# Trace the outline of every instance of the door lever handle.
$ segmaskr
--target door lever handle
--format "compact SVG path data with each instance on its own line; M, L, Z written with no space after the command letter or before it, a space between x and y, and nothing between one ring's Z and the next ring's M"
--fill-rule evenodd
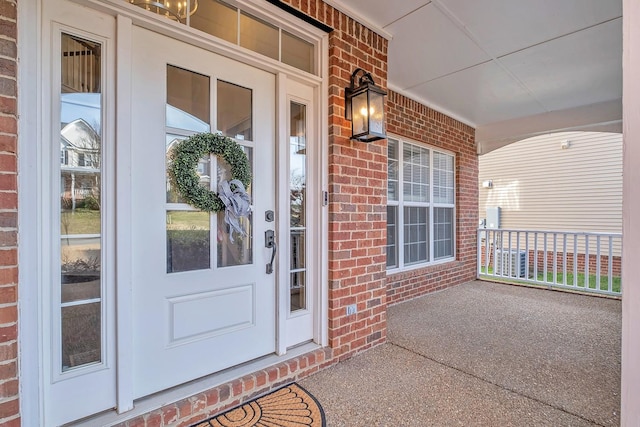
M273 274L273 265L275 257L277 250L277 246L275 240L275 234L273 230L266 230L265 233L265 248L271 248L272 250L271 258L270 262L266 264L266 274Z
M266 273L268 274L272 274L273 272L273 265L277 250L277 245L274 240L271 245L272 251L271 258L270 262L266 264Z

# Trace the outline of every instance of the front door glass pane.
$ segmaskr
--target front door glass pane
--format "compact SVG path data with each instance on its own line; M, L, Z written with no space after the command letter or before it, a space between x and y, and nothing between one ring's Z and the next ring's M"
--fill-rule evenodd
M102 87L101 74L102 60L100 44L67 34L61 34L61 106L60 138L54 141L60 151L60 242L61 264L60 300L62 371L84 365L101 361L102 287L101 265L102 261L101 227L102 219L102 192L101 177L102 155Z
M217 81L217 130L226 136L240 140L253 140L252 127L252 90L247 88L223 81Z
M289 186L290 190L289 199L290 229L290 312L307 308L307 294L306 271L307 267L306 252L306 233L307 229L306 212L306 163L307 141L307 128L306 105L290 102L290 132L289 161L290 179Z
M171 65L167 65L167 97L166 114L167 126L170 127L198 132L204 132L209 131L210 113L210 77Z
M166 152L166 202L172 204L166 210L166 273L208 269L211 265L211 234L210 213L195 211L172 186L168 171L174 147L192 133L210 131L211 104L210 99L210 77L167 64L167 88L165 148ZM212 189L211 178L211 163L210 156L204 156L197 165L197 172L201 185L208 189Z
M167 211L167 273L171 273L183 271L206 269L210 268L210 216L208 212L192 211L176 211Z

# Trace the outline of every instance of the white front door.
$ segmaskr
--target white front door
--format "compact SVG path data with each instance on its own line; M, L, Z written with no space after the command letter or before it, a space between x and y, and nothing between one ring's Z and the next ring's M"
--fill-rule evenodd
M278 223L267 214L276 210L275 155L275 75L143 29L133 27L132 106L132 165L133 345L134 398L144 396L274 352L276 348L276 275L267 273L266 265L271 262L273 249L265 247L265 234ZM169 150L179 141L196 132L220 132L231 137L244 148L252 168L252 182L249 188L252 204L252 215L243 225L247 235L230 234L222 212L211 214L195 210L172 189L167 180L166 167ZM229 178L229 167L214 156L198 165L202 183L217 191L218 181Z

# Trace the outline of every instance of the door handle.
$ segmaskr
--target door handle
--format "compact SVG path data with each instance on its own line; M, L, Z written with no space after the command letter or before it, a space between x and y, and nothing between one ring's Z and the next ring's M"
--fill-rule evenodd
M265 248L271 248L272 252L270 262L266 264L266 274L273 274L273 265L277 251L277 245L275 241L275 234L273 230L267 230L265 233Z

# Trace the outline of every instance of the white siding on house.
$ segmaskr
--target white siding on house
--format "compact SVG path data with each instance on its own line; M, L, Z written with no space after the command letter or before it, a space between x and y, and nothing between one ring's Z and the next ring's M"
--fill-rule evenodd
M622 135L613 133L581 132L567 132L539 136L514 143L479 157L479 184L480 188L479 207L480 218L486 218L486 206L501 206L501 228L515 229L622 233ZM482 181L492 180L493 188L483 188ZM569 141L569 148L562 149L562 141Z

